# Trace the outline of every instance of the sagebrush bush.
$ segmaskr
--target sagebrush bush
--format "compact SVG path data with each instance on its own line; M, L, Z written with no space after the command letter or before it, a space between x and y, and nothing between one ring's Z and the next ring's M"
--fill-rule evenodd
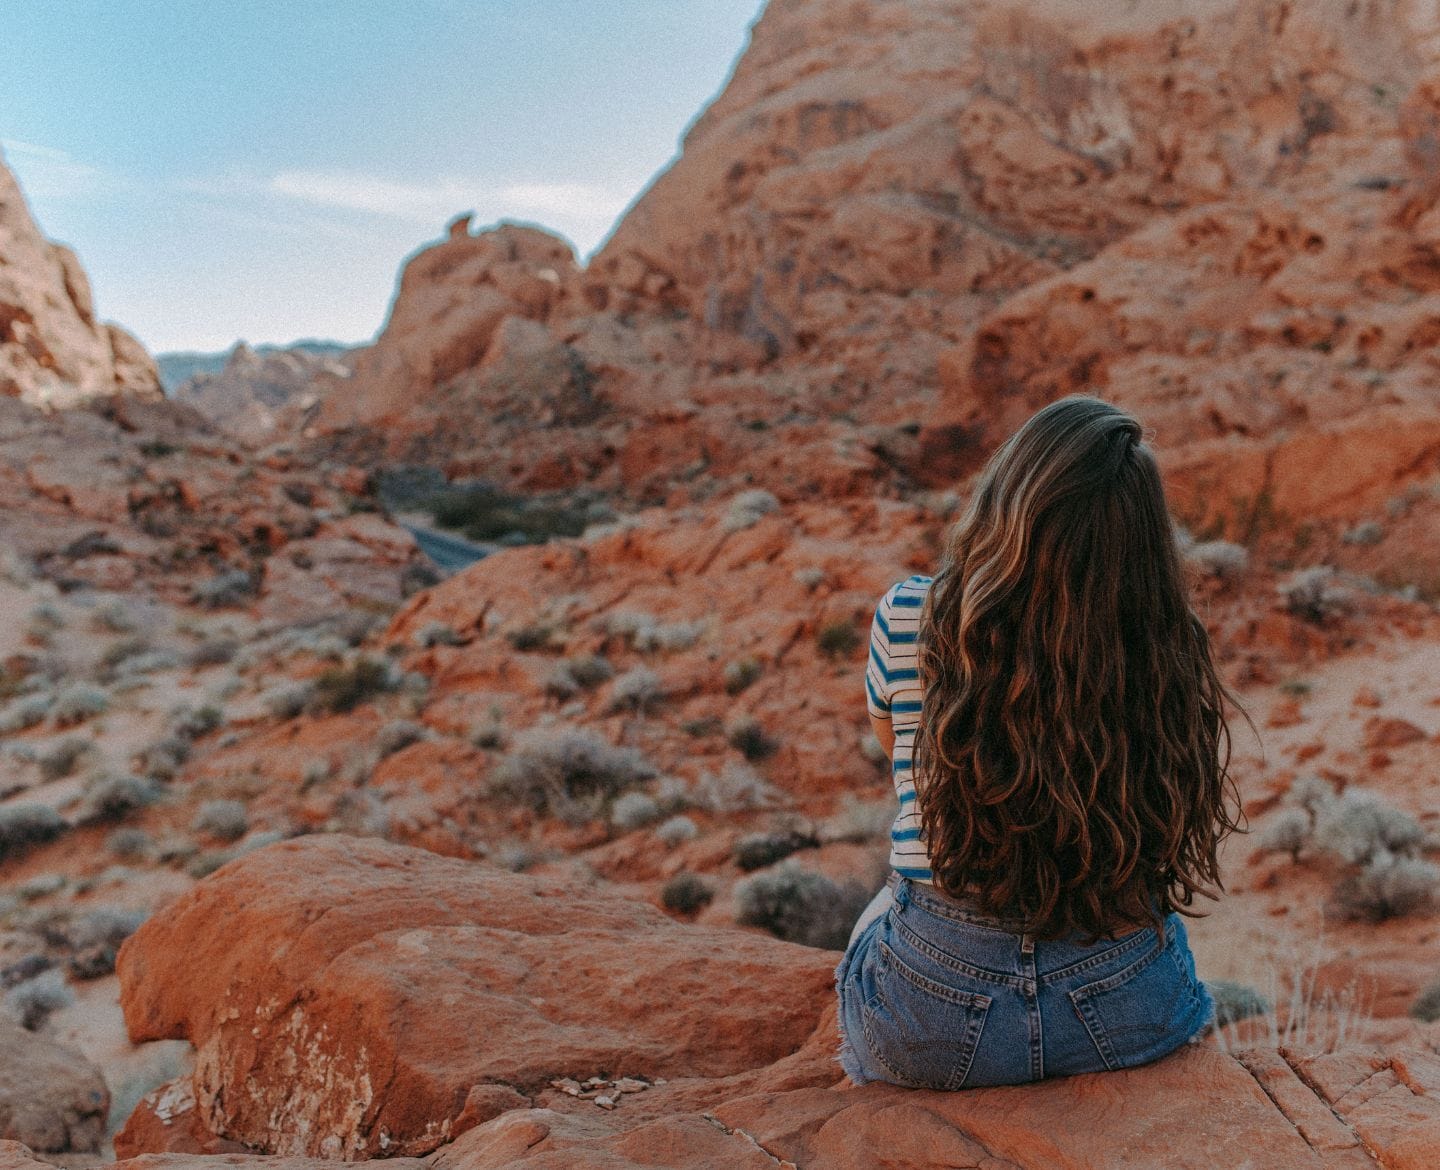
M749 761L755 762L771 757L779 748L779 741L767 735L759 721L752 716L744 716L732 723L727 734L727 741Z
M818 567L802 567L792 572L792 579L803 588L811 592L826 580L826 574L824 570Z
M1294 615L1315 624L1322 624L1330 620L1353 612L1355 605L1354 594L1339 581L1335 569L1321 565L1295 572L1277 585L1277 592L1285 608Z
M1184 559L1204 574L1228 582L1240 579L1248 571L1250 560L1249 552L1244 546L1226 541L1216 540L1192 545L1185 551Z
M192 831L223 841L232 842L244 836L249 828L248 811L242 802L230 799L205 801L199 808L192 822Z
M79 682L65 687L56 695L49 713L56 725L62 727L76 725L106 712L110 704L109 694L103 689L88 683Z
M721 523L723 530L727 532L739 531L754 525L761 518L778 510L780 506L779 500L771 493L763 489L750 489L739 493L731 500L730 505Z
M136 767L141 773L159 781L169 781L175 777L188 759L192 750L190 738L171 734L147 746L136 759Z
M135 861L147 859L155 847L152 836L143 830L130 827L113 830L106 838L106 850L120 860Z
M232 570L195 584L191 587L191 599L195 604L214 609L235 607L244 604L253 598L256 592L257 584L251 573L243 570Z
M1382 853L1394 854L1413 850L1423 841L1424 833L1418 822L1409 814L1386 803L1374 793L1352 787L1342 795L1321 804L1317 810L1313 836L1316 846L1351 864L1364 864Z
M1428 1023L1440 1020L1440 981L1430 985L1421 992L1409 1009L1409 1015Z
M345 713L383 693L394 688L397 683L387 663L377 659L361 656L348 666L327 669L313 681L311 705L326 713Z
M1419 858L1377 854L1358 872L1342 880L1335 890L1331 908L1339 917L1377 922L1433 908L1440 897L1440 867Z
M28 1031L36 1031L50 1015L74 1003L74 995L58 970L50 969L7 990L0 1005L6 1013Z
M1277 811L1257 838L1258 847L1265 852L1288 852L1294 860L1298 861L1301 853L1310 841L1313 828L1313 816L1303 808L1285 808Z
M199 707L183 706L176 709L170 715L170 729L172 734L191 741L199 738L219 728L224 722L224 711L214 704L206 704Z
M732 696L741 693L756 682L762 673L761 665L755 658L747 656L727 663L723 671L723 681L726 692Z
M695 839L698 834L698 827L693 819L688 816L681 814L669 818L656 827L655 834L658 840L668 848L674 848L683 843Z
M428 731L423 725L410 720L397 719L387 722L376 735L375 745L382 759L428 737Z
M17 698L0 711L0 735L11 734L36 726L45 720L50 714L55 702L54 696L48 693L38 693Z
M626 832L641 828L656 821L661 814L661 808L655 798L644 792L638 791L628 791L617 796L612 803L610 813L611 824L617 829Z
M303 712L312 699L314 689L310 684L302 682L281 683L266 691L260 701L273 717L283 719L295 718Z
M838 883L818 872L802 868L792 860L765 872L754 875L736 884L734 892L738 924L762 927L782 939L824 949L843 950L847 944L851 928L874 894L858 883Z
M622 792L656 777L655 767L637 749L616 747L587 728L535 728L518 737L510 753L498 763L489 776L494 793L524 803L539 813L547 813L577 823L598 815L604 804Z
M129 633L137 629L139 623L133 608L121 599L112 599L96 607L91 616L91 626L98 630L116 633Z
M1206 980L1205 985L1215 1002L1215 1025L1222 1027L1234 1024L1244 1019L1264 1015L1272 1010L1272 1003L1258 991L1244 984L1225 980Z
M665 693L664 685L659 675L649 667L637 666L616 677L610 693L608 709L613 712L626 711L642 714L664 699Z
M715 813L728 813L773 808L783 803L782 794L752 768L732 761L725 764L718 773L703 773L692 789L692 798L695 805Z
M713 901L715 894L713 884L699 875L688 872L681 872L670 878L661 890L661 902L665 909L674 913L689 915L697 912Z
M414 641L422 648L432 648L438 646L458 646L463 644L463 640L449 624L438 621L427 622L417 633Z
M803 849L815 847L818 843L815 835L795 830L773 832L748 833L737 841L732 852L733 859L740 869L747 872L767 867Z
M853 623L847 620L841 620L826 624L818 631L816 639L820 652L830 659L851 657L861 644L861 638Z
M188 661L190 667L197 668L228 664L235 658L239 650L239 643L234 637L223 636L206 637L188 653Z
M506 632L505 638L515 650L522 652L537 652L551 649L563 643L563 635L553 622L531 622Z
M818 835L822 842L843 842L862 843L886 837L893 826L898 810L898 804L894 796L872 801L862 801L848 795L840 810L823 822Z
M83 794L80 823L91 824L122 820L157 800L161 792L153 780L126 773L97 775L86 782Z
M36 804L0 804L0 862L19 855L33 846L48 843L61 835L67 827L65 820L50 806Z
M42 776L47 781L54 781L72 775L82 759L93 750L93 741L79 736L68 736L52 744L38 755L36 761Z

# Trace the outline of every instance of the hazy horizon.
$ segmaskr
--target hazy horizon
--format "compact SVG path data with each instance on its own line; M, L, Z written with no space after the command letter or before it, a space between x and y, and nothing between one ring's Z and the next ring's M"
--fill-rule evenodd
M504 219L537 224L566 237L584 259L641 191L673 159L684 130L727 80L762 0L622 0L600 7L581 0L425 0L402 7L375 0L313 0L302 7L262 0L237 10L201 8L166 0L117 8L94 0L18 0L8 15L13 57L0 80L0 146L44 234L75 248L93 284L97 314L134 332L152 353L224 351L236 342L287 345L303 338L363 344L382 326L403 260L439 237L452 217L473 210L477 227Z

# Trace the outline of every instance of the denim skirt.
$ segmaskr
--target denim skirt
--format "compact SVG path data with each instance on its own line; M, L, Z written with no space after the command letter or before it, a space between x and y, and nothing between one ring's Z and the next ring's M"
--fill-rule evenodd
M1028 1082L1050 1077L1123 1068L1154 1061L1200 1034L1213 1019L1214 1002L1198 978L1182 921L1174 912L1164 918L1163 942L1152 927L1086 945L1080 941L1035 939L932 888L897 876L891 878L892 904L854 936L836 971L842 1066L855 1084L877 1081L943 1090Z

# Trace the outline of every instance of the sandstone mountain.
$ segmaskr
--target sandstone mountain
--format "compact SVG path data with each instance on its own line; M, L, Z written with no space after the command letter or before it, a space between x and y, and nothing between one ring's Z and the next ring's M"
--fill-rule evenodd
M46 241L33 221L19 187L0 158L0 393L39 405L63 407L93 397L123 393L141 397L159 397L160 386L154 362L138 341L117 325L96 321L88 278L77 256L66 246Z

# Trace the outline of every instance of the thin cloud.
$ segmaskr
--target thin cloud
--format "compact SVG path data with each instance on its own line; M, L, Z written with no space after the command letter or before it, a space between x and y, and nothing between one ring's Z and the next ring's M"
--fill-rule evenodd
M89 195L101 189L119 185L120 179L93 165L78 160L62 149L15 139L0 139L0 145L29 200L46 199L64 200Z

